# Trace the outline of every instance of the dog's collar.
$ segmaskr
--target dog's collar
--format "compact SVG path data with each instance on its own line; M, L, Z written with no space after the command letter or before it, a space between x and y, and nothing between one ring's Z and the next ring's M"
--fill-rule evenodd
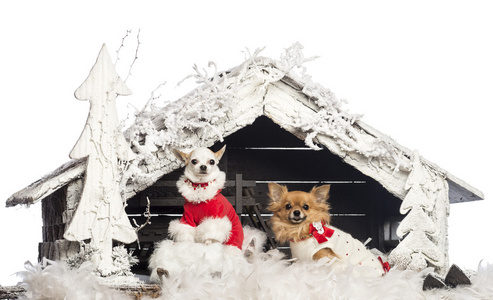
M188 184L194 188L195 191L197 188L201 188L205 189L211 184L217 180L215 178L214 180L207 182L201 183L197 183L193 182L187 178L183 181Z
M322 243L324 242L333 235L334 231L334 230L325 226L325 221L321 220L323 221L315 222L311 223L310 226L309 231L310 231L309 235L305 237L301 237L300 239L296 241L293 239L289 239L290 242L298 242L306 240L313 237L317 240L318 243Z

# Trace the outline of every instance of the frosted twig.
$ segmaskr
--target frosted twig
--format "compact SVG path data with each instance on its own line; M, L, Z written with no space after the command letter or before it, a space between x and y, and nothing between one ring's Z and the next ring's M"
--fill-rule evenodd
M150 220L151 216L150 211L150 201L148 197L146 197L147 201L146 211L144 212L143 216L147 218L144 224L140 225L138 225L134 218L133 220L132 218L134 225L136 225L135 231L137 232L141 230L144 227L149 224L150 224Z
M140 45L140 30L139 28L136 38L137 42L137 46L136 46L134 58L131 64L127 75L124 81L125 83L129 77L130 77L132 73L131 72L135 63L138 58L138 53Z
M209 60L208 67L210 68L214 67L214 75L210 78L206 68L202 68L203 74L199 69L199 67L195 63L193 67L195 74L188 75L177 83L177 86L179 86L185 81L191 78L194 78L196 84L204 84L208 90L210 88L212 93L217 93L219 92L219 88L216 83L216 78L222 75L217 73L217 66L214 62L210 61Z
M166 81L161 83L151 92L151 94L148 100L141 111L143 112L151 105L153 101L159 99L161 96L161 94L160 94L156 96L156 92L163 86L166 84Z
M126 126L127 122L131 119L131 116L130 115L132 111L131 109L133 108L134 116L136 115L139 110L136 106L131 103L127 103L126 107L127 107L125 119L124 117L120 122L119 128L123 133L123 130Z
M129 36L130 33L131 35L131 30L127 30L125 36L122 38L120 47L118 49L116 52L117 56L116 58L116 62L115 63L114 62L115 68L117 64L120 59L119 55L120 51L124 46L125 39Z
M151 224L150 221L151 217L150 210L150 201L148 197L146 197L147 201L147 205L146 210L143 215L145 217L147 217L146 221L142 225L138 225L135 219L136 218L132 218L132 221L135 226L136 226L134 229L137 234L143 227L144 227L149 224ZM137 241L138 247L140 250L140 242L138 237L137 236Z

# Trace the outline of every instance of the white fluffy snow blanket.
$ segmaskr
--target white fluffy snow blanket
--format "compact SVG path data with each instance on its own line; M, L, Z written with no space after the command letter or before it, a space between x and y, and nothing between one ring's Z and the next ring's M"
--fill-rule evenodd
M66 263L62 261L50 261L45 259L37 265L33 265L29 262L25 263L25 271L18 272L17 274L23 280L18 284L26 289L26 294L19 299L57 299L77 300L96 299L111 299L120 300L133 299L128 296L102 283L100 278L93 273L94 268L91 262L83 263L77 270L70 269Z
M197 276L192 272L185 270L181 273L172 275L163 281L163 293L161 299L362 299L366 300L375 299L493 299L493 264L480 267L476 275L471 278L472 286L428 291L422 291L423 277L432 270L430 268L422 272L392 270L384 276L374 278L354 277L350 268L338 273L332 272L330 267L322 261L316 262L299 262L291 263L283 259L283 255L275 250L256 257L253 263L246 268L237 273L232 273L221 276Z
M149 260L149 268L151 271L151 281L157 283L161 282L157 273L157 268L165 269L170 275L176 275L183 272L192 273L197 277L208 276L223 276L236 275L240 273L248 272L250 266L244 253L248 251L248 260L252 259L263 251L263 246L266 240L266 234L248 226L243 227L244 235L244 241L241 250L233 246L224 245L220 243L215 243L209 244L189 242L174 242L171 240L164 240L156 244L155 249ZM252 240L255 246L249 245Z
M354 278L348 268L342 273L334 273L322 262L299 262L289 263L278 250L257 254L251 263L244 263L242 268L235 268L235 272L211 275L194 273L185 269L164 279L161 299L365 299L469 299L493 299L493 265L481 263L476 274L471 277L472 285L450 289L422 291L423 276L431 270L421 272L392 270L385 276L374 278ZM129 299L127 296L100 283L96 276L83 265L79 270L69 270L63 262L55 262L42 270L40 266L28 266L28 271L22 272L23 280L21 285L27 289L26 299Z
M219 243L215 243L207 245L202 243L186 242L182 242L176 243L170 240L164 240L158 244L153 254L150 259L149 267L151 270L151 281L157 283L161 282L156 272L157 268L162 268L169 272L170 275L177 275L183 272L192 273L198 277L211 275L215 276L239 273L243 269L247 268L247 262L243 255L242 251L233 246L226 246Z

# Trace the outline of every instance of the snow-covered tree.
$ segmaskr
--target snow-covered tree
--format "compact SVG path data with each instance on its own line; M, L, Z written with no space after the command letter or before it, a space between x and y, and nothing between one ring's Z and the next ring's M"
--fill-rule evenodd
M393 250L389 257L391 264L400 269L410 269L419 271L425 268L430 264L439 267L443 266L444 262L444 255L439 248L430 238L438 233L439 231L432 217L432 213L435 207L435 203L437 198L437 190L435 182L421 162L419 153L416 150L413 155L412 169L406 182L405 188L408 191L401 205L400 210L401 215L407 214L398 227L396 232L399 237L404 238L400 244Z
M76 211L64 235L65 239L72 241L82 241L90 238L92 248L98 250L92 254L92 261L103 276L112 274L114 268L112 257L113 239L127 244L133 242L137 239L136 233L130 222L124 209L125 203L120 190L120 183L122 176L119 163L133 159L134 155L120 130L115 102L117 95L129 95L131 92L116 72L105 45L103 45L97 60L85 82L76 90L75 95L78 100L90 100L90 111L85 127L78 141L70 153L70 157L79 159L86 158L87 162L83 191Z

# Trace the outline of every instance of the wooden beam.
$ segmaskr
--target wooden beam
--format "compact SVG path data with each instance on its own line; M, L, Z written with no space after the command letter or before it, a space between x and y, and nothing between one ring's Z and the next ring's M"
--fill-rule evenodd
M168 180L164 181L157 181L157 182L153 184L153 186L158 187L176 187L176 181ZM242 186L245 187L255 187L256 185L256 181L252 180L242 180ZM225 184L225 187L231 187L236 186L236 179L235 177L235 181L227 180Z
M243 194L242 175L243 174L236 174L235 183L235 200L234 204L236 212L240 216L243 210L243 204L242 202Z
M17 299L22 296L24 296L26 291L23 287L17 286L0 286L0 299Z
M157 197L153 198L151 197L149 198L151 202L151 207L162 207L183 206L185 202L184 198L180 196L181 197ZM246 197L241 197L241 198L240 202L244 205L254 205L255 203L250 198ZM226 197L228 200L232 205L236 205L236 195L235 198L230 197ZM142 198L141 200L141 207L143 204L144 206ZM146 199L144 203L147 203Z

